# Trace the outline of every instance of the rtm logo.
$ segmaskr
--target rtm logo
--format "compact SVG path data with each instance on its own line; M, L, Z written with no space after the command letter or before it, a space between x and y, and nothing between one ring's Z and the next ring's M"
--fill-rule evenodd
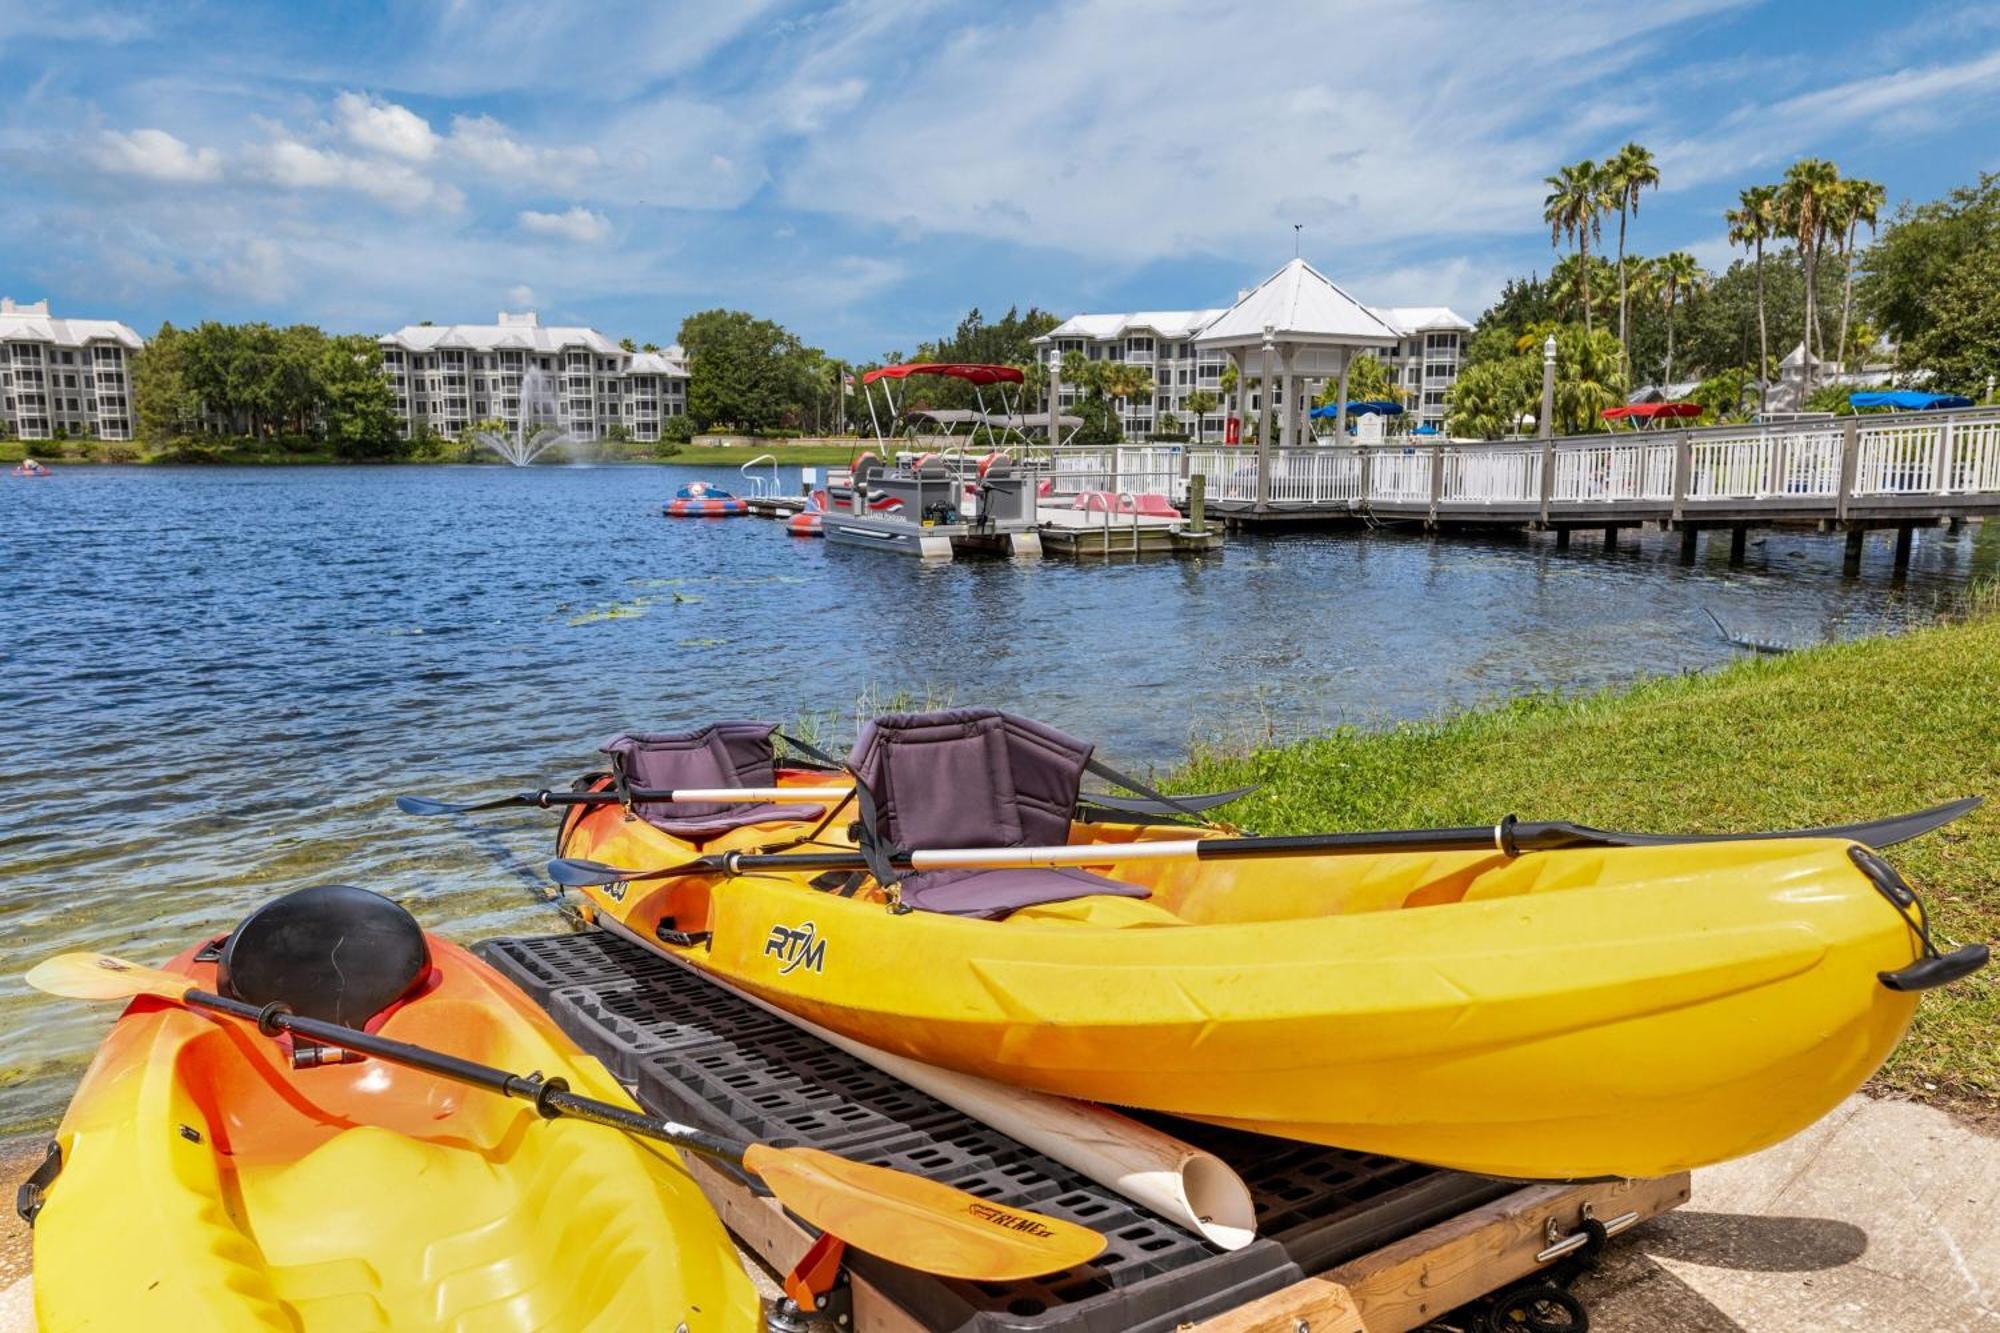
M764 956L778 958L783 964L778 975L788 975L802 967L813 972L822 974L827 945L825 939L815 939L816 925L809 921L798 927L776 925L772 927L763 950Z

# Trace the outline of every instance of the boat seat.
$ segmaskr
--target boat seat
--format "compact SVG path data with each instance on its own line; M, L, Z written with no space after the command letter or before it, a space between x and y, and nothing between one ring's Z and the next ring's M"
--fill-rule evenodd
M599 749L609 757L615 775L630 787L660 789L767 787L776 786L775 724L734 720L678 732L630 732L610 738ZM812 821L825 815L824 805L759 802L732 803L643 801L632 806L638 817L671 836L689 842L704 842L740 828L763 823Z
M300 1016L357 1028L419 986L430 975L431 959L422 928L406 909L378 894L345 884L305 888L272 900L246 917L223 942L217 966L217 990L223 995L258 1006L280 1001Z
M1024 908L1096 895L1145 899L1151 889L1072 868L965 869L898 874L888 867L888 854L897 849L996 848L1066 844L1092 747L1053 728L985 707L879 717L865 727L849 759L862 803L861 842L881 881L896 884L905 908L996 920Z

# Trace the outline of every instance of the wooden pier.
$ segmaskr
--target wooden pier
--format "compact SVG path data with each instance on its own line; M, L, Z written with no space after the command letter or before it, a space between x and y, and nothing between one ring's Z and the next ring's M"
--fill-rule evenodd
M1483 526L1554 532L1561 548L1576 529L1598 530L1614 546L1621 530L1649 526L1681 533L1681 559L1692 564L1702 529L1730 531L1732 560L1741 561L1749 528L1804 527L1847 534L1846 568L1857 570L1868 531L1895 530L1897 567L1908 562L1914 529L2000 514L2000 409L1989 408L1829 418L1779 426L1743 426L1487 443L1450 442L1289 448L1149 446L1051 451L1058 492L1087 488L1163 493L1183 500L1192 477L1205 477L1209 514L1233 529L1304 523L1412 523L1434 530Z

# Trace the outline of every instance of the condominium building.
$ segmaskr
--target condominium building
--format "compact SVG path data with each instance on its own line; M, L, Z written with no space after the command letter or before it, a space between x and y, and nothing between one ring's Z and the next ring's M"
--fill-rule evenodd
M1143 438L1154 433L1161 419L1172 414L1183 432L1220 439L1228 409L1221 401L1220 384L1227 359L1221 351L1197 349L1193 338L1226 312L1222 309L1076 315L1035 341L1065 354L1074 351L1089 359L1136 364L1151 372L1155 389L1150 399L1122 403L1123 426L1127 437ZM1362 354L1382 356L1394 382L1403 390L1408 425L1444 426L1446 392L1455 380L1474 325L1447 307L1369 307L1401 340L1391 349L1366 349ZM1200 389L1217 398L1217 406L1197 423L1187 408L1187 397ZM1074 386L1063 385L1060 396L1063 407L1074 407L1081 395ZM1282 392L1274 391L1274 410L1283 409ZM1259 410L1259 391L1252 388L1252 412Z
M53 318L46 300L26 304L0 297L0 423L19 439L86 438L127 441L133 437L134 417L131 379L132 357L145 345L142 338L128 326L118 321Z
M637 441L658 441L664 420L685 413L688 374L682 349L674 345L661 352L629 352L594 328L541 326L535 313L499 313L494 324L410 325L379 339L406 438L424 428L451 437L482 420L498 420L513 424L521 418L523 383L547 385L556 419L578 439L605 439L621 428ZM550 415L550 405L530 409L530 417Z

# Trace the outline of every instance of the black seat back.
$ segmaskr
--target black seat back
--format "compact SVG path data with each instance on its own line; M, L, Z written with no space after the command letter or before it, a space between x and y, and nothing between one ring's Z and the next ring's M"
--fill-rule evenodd
M223 943L217 974L218 992L257 1006L282 1001L298 1015L357 1028L423 983L432 963L423 929L406 909L378 894L346 884L306 888L275 899L245 917Z

